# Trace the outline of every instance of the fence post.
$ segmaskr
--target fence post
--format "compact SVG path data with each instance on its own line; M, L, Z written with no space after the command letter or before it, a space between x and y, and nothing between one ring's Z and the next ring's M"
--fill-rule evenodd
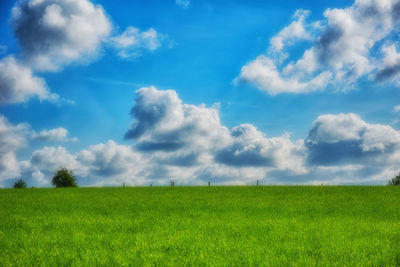
M259 186L259 180L257 180L257 186Z
M210 185L210 181L208 181L208 185L210 188L211 183Z

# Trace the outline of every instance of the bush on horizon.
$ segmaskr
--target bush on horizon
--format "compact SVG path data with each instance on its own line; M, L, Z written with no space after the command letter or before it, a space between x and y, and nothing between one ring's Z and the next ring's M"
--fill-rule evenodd
M58 170L54 176L51 183L56 187L78 187L77 183L76 185L76 180L74 175L73 174L72 170L68 170L67 168L62 168Z

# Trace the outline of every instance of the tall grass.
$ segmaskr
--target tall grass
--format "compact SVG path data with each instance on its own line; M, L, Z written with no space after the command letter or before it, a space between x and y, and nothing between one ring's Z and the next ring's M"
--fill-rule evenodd
M136 188L96 188L0 190L0 266L20 265L27 266L91 265L178 266L182 265L265 266L400 266L400 187L297 187L158 187Z

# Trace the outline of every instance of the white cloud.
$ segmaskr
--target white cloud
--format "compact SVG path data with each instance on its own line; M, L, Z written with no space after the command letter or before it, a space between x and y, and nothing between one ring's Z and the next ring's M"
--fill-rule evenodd
M119 145L111 140L104 144L92 145L87 149L79 152L76 157L77 161L81 164L81 168L80 173L88 175L92 175L104 177L117 176L121 178L130 179L141 178L138 174L145 165L147 165L140 154L141 153L134 152L130 146Z
M309 163L312 165L325 165L327 166L349 164L358 164L367 167L375 166L383 169L388 166L394 166L400 161L400 133L388 125L370 124L363 121L357 114L349 114L327 115L319 116L315 122L306 139L305 144L309 151Z
M145 182L145 177L139 172L149 164L143 159L139 153L133 151L130 146L118 145L113 141L109 140L107 143L94 145L75 154L70 154L65 147L47 147L33 152L29 160L22 163L23 167L24 176L30 179L30 182L46 186L50 186L51 178L59 168L65 167L73 171L79 178L81 183L86 184L105 185L121 185L124 181L128 184L141 184Z
M20 165L16 158L16 152L20 149L26 145L26 139L25 135L29 127L27 124L22 124L14 125L8 122L7 118L0 114L0 181L16 177L20 175Z
M393 111L397 113L398 112L400 112L400 105L398 105L394 107L393 110Z
M96 56L100 45L108 36L111 30L111 24L102 7L94 4L87 0L70 0L66 1L48 0L29 0L25 1L18 1L12 11L11 24L22 48L22 54L35 70L44 71L56 71L61 69L65 65L75 62L86 62Z
M58 96L54 94L50 94L48 89L44 80L33 75L32 70L18 62L13 56L9 56L0 60L0 104L8 104L24 102L33 97L36 96L41 100L57 100Z
M259 88L273 95L285 92L288 93L296 93L309 92L319 90L327 85L331 77L331 72L321 72L318 76L302 80L298 74L285 75L279 71L272 59L260 54L260 56L253 61L242 67L240 77L242 80L250 82L254 84Z
M46 146L39 150L33 152L31 157L29 161L29 165L32 169L37 170L44 172L49 172L54 173L58 169L64 167L74 170L78 169L78 163L73 155L70 154L65 147L60 146L56 147L50 147Z
M218 162L237 167L243 166L262 167L270 167L285 170L289 170L295 173L305 173L304 162L304 151L302 142L296 144L292 143L288 134L286 134L280 137L266 138L264 134L256 129L253 125L247 124L242 124L232 129L231 132L232 139L230 140L230 144L226 146L216 153L216 161Z
M189 7L190 5L190 0L176 0L176 4L181 7L185 9Z
M153 51L157 49L161 46L161 42L164 37L151 27L148 31L141 32L139 29L129 26L123 33L117 36L111 38L110 42L113 47L118 50L118 56L124 59L140 56L143 50Z
M68 130L62 127L58 127L58 128L47 130L42 130L41 132L37 133L33 132L32 135L32 139L42 141L64 141L75 142L79 140L75 137L76 138L68 138Z
M135 105L131 112L134 117L132 127L126 134L126 138L131 139L135 139L137 147L144 151L173 151L191 148L197 151L208 150L212 148L216 149L226 143L229 136L229 130L221 125L218 110L214 108L208 108L203 105L198 106L183 104L181 100L174 90L159 91L154 87L142 88L136 91Z
M395 42L392 37L396 27L400 25L400 20L397 14L399 10L400 1L384 1L372 0L370 1L356 1L351 7L340 9L327 9L324 13L325 19L311 24L305 22L308 13L304 11L297 11L290 24L275 36L271 38L271 44L267 54L258 56L255 60L242 67L239 79L253 84L260 89L272 94L284 92L305 93L319 89L323 90L331 85L338 89L345 90L354 87L358 80L363 77L373 77L377 81L384 81L393 80L400 71L399 57L395 46L386 44ZM302 57L297 59L288 52L288 46L303 40L312 40L313 42L305 51ZM380 49L382 53L375 53ZM319 78L319 82L315 81Z
M318 116L305 139L293 142L288 134L270 138L251 124L242 124L229 130L222 125L216 107L197 106L183 103L174 90L157 90L154 86L136 90L135 104L132 109L133 123L126 135L127 139L132 139L132 145L121 145L111 140L105 143L97 144L72 154L64 147L45 147L33 152L31 157L26 161L18 162L15 157L15 153L25 141L27 125L10 125L4 117L0 121L0 157L0 164L0 168L7 169L1 179L12 178L21 175L29 184L45 186L50 186L50 179L58 168L65 167L73 170L81 185L120 185L124 182L128 185L145 185L154 184L167 185L171 179L180 185L193 184L206 184L209 180L214 184L254 184L257 179L266 184L346 184L350 183L367 184L383 184L395 173L400 171L400 132L387 125L373 124L363 121L358 114L329 114ZM54 136L65 138L67 135L65 131L55 131ZM52 131L45 131L43 136L47 136Z
M305 24L305 20L311 12L307 10L303 10L299 9L301 10L297 10L293 16L291 23L270 40L271 48L278 52L283 50L282 49L286 46L290 45L299 40L311 40L312 38L311 33L306 28L308 25Z

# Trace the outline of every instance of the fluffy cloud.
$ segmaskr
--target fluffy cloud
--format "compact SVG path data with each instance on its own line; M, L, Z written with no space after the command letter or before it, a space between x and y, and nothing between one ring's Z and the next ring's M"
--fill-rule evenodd
M87 149L79 152L76 157L77 161L81 164L80 174L85 176L92 175L104 177L122 176L126 175L125 179L132 179L132 177L139 177L138 174L146 164L139 153L133 151L130 146L118 145L113 141L110 140L106 143L91 146Z
M133 141L131 145L120 145L111 140L105 143L94 145L72 154L64 147L45 147L33 152L29 159L18 163L15 158L15 152L25 140L24 133L26 126L22 125L13 126L3 117L0 121L0 128L6 129L0 135L0 152L3 156L3 166L17 166L16 170L10 167L3 177L13 178L19 174L31 184L49 186L51 177L58 168L65 167L73 170L77 176L81 185L120 185L124 182L129 185L145 185L154 184L167 185L171 179L180 185L191 184L205 185L209 180L214 184L251 184L258 180L265 184L383 184L400 169L400 132L387 125L366 123L356 114L330 114L318 116L305 139L293 142L288 134L276 137L269 137L251 124L242 124L229 130L221 124L218 109L202 105L196 106L183 103L174 90L158 90L154 87L137 89L134 105L132 109L133 123L125 137Z
M134 119L131 129L124 135L128 139L135 139L137 148L143 151L176 151L180 149L193 149L197 151L216 149L227 143L229 136L229 132L227 128L221 125L217 108L208 108L203 105L198 106L183 104L181 100L174 90L168 90L162 91L158 90L154 87L147 88L142 88L136 91L135 105L132 109L131 113Z
M9 123L6 117L0 115L0 181L6 179L16 177L20 175L20 165L16 158L15 152L21 149L26 143L26 132L29 128L28 125L24 124L13 125Z
M304 11L297 11L290 24L270 40L270 47L267 54L259 56L254 60L242 67L239 80L252 83L259 88L273 94L285 92L303 93L325 88L331 85L344 90L353 87L358 80L363 77L371 78L377 81L392 81L397 79L400 62L393 36L395 29L400 23L399 13L400 1L357 0L351 7L340 9L327 9L324 13L325 20L309 23L305 22L308 12ZM304 52L303 56L297 59L289 53L288 48L293 44L302 40L312 41L309 46Z
M357 164L373 166L382 166L394 164L400 160L400 133L391 127L386 125L374 124L369 124L365 122L356 114L340 114L336 115L325 115L318 117L304 142L309 151L308 160L311 165L322 165L329 166L334 165Z
M397 113L398 112L400 112L400 105L398 105L394 107L393 110L393 111Z
M10 57L3 58L0 62L0 104L7 104L25 102L33 96L37 96L41 100L54 100L58 99L58 96L54 94L50 94L44 81L44 80L33 75L31 69L21 64L13 57L9 56Z
M95 5L87 0L71 0L67 1L47 0L19 0L12 11L11 23L15 34L19 41L21 46L23 55L35 70L46 71L55 71L70 63L89 59L96 55L100 43L107 38L111 30L111 24L101 6Z
M76 138L68 138L68 130L62 127L59 127L54 129L48 130L42 130L41 132L37 133L32 133L32 139L42 141L62 141L67 142L65 141L75 142L79 140L75 137Z
M305 19L310 15L310 11L306 10L297 10L293 16L291 23L270 40L271 48L276 51L282 51L284 47L289 45L299 40L312 40L311 32L305 28L309 26L305 23Z
M145 182L145 177L141 172L144 167L149 165L141 156L139 153L133 151L130 146L118 145L113 141L109 140L107 143L94 145L75 154L69 153L65 147L47 147L33 152L29 160L22 162L24 178L35 184L38 184L49 187L52 175L60 168L65 167L72 170L78 176L80 184L103 185L119 185L125 182L128 184L141 184Z
M382 46L381 51L383 55L383 59L380 65L379 71L375 74L375 77L374 77L376 81L384 81L389 80L394 81L398 78L397 76L400 71L400 53L398 53L395 44L389 44L391 45Z
M242 166L261 167L271 167L279 169L291 170L300 173L305 172L304 165L304 150L301 142L296 144L292 143L288 134L286 134L280 137L270 138L266 138L264 134L256 129L253 125L247 124L243 124L235 127L231 130L231 138L232 136L231 143L216 153L216 161L228 165L238 167Z
M278 169L287 170L293 173L301 173L305 171L302 154L304 154L302 142L292 143L288 135L274 138L267 138L252 125L244 124L234 128L230 131L221 124L218 110L214 107L208 108L204 105L197 106L184 104L174 90L159 91L154 87L149 87L136 90L135 104L131 112L134 118L131 129L126 133L126 138L135 140L135 147L147 154L151 161L163 166L163 170L168 172L171 177L185 177L184 182L194 183L213 178L218 181L228 183L233 180L225 179L219 170L224 170L228 173L238 175L234 180L239 183L253 179L256 173L259 179L265 176L268 169ZM214 170L221 175L209 175Z
M280 72L271 58L261 55L248 64L242 67L240 76L242 80L251 82L259 88L268 92L273 95L284 92L295 93L309 92L321 89L324 88L331 78L331 72L321 72L318 76L302 80L299 76L301 72L293 73L295 74L284 75Z
M153 51L157 49L161 46L161 42L164 36L160 34L155 30L151 27L148 31L140 32L140 30L134 27L130 26L120 35L111 38L111 44L114 48L118 50L118 56L121 58L126 59L140 56L143 50Z

